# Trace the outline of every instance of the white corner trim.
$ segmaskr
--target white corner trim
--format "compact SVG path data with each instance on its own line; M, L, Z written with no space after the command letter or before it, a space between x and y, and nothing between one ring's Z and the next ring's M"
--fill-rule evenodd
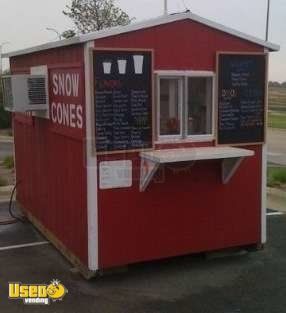
M261 182L262 180L261 193L261 244L265 244L267 240L267 146L265 143L262 147L262 177Z
M265 244L267 241L267 167L268 157L267 150L268 152L267 139L267 127L265 130L265 134L266 142L262 147L262 151L261 160L262 164L261 169L262 173L261 174L261 244ZM266 97L265 95L266 103L266 108L268 108L268 84L266 87ZM269 68L267 68L267 76L266 80L268 83L268 76ZM267 114L265 114L266 120L265 122L267 126ZM267 49L263 49L265 53L268 53ZM267 66L269 66L268 63L268 58L267 61Z
M87 212L88 234L88 266L91 271L95 271L98 270L98 258L99 260L98 251L98 191L97 184L98 186L97 175L97 160L96 156L93 156L92 139L93 135L92 130L92 88L91 77L93 69L92 65L92 61L90 55L90 48L94 47L93 42L87 42L84 47L85 86L86 124L86 160L87 182Z
M1 57L6 58L35 52L59 47L77 44L117 35L166 24L182 20L188 19L194 21L237 37L251 42L271 50L272 51L280 51L280 46L270 42L267 42L261 39L241 32L231 28L215 22L209 20L189 12L167 15L160 16L156 18L151 19L121 27L115 27L105 30L94 32L69 39L53 42L41 45L34 47L13 52L6 53Z

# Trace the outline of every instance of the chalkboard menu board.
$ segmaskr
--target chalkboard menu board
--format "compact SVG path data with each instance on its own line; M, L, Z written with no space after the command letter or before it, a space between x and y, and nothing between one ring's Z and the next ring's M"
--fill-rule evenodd
M95 127L96 149L97 153L106 153L131 151L150 149L153 145L152 112L152 51L108 50L100 49L102 50L94 50L95 100Z
M266 56L263 54L234 54L220 53L218 56L218 121L217 144L232 144L263 143L265 138L265 99L266 77Z

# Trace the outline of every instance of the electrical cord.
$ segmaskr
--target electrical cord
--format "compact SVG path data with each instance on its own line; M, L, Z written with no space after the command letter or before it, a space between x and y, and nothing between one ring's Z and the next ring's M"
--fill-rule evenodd
M14 194L18 186L21 182L21 180L17 182L16 183L13 189L10 197L9 206L9 212L10 216L16 220L21 222L25 222L26 220L24 216L18 216L13 213L13 200Z
M22 181L17 181L11 193L9 202L9 206L8 211L11 218L11 219L3 221L0 221L0 226L15 224L15 223L20 222L24 223L26 220L24 216L17 216L13 211L13 200L14 194L16 190L16 189L21 182Z

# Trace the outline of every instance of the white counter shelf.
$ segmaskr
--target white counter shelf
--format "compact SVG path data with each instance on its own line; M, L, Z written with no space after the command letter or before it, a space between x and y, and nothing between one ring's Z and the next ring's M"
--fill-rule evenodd
M157 170L161 164L184 162L206 160L222 159L221 168L222 174L222 183L227 184L236 171L244 158L253 156L255 151L240 148L228 147L197 147L195 148L185 148L160 150L156 150L140 153L141 161L140 186L140 191L145 191Z

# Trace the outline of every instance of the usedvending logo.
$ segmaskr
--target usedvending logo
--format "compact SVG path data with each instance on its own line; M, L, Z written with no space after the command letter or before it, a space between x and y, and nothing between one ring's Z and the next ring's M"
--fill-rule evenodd
M47 284L31 284L13 283L9 283L9 299L14 300L22 300L24 304L31 305L48 305L52 302L60 301L64 298L68 291L64 285L58 280L52 280L50 284L46 285Z

